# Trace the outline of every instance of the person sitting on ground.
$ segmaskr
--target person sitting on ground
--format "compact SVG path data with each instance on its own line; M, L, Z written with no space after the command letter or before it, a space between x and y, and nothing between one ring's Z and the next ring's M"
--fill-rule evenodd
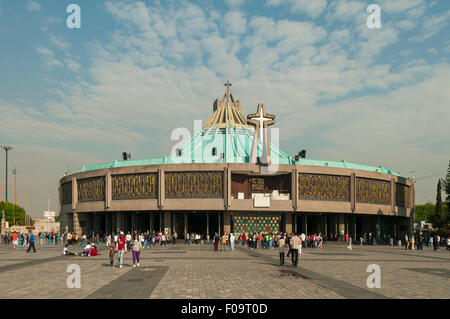
M68 246L70 245L66 244L63 251L63 255L66 256L74 256L75 254L71 252L68 248Z
M92 245L92 247L90 251L89 256L98 256L98 252L96 246L94 245Z
M89 242L88 242L84 249L83 254L82 252L82 256L89 256L91 250L91 246Z

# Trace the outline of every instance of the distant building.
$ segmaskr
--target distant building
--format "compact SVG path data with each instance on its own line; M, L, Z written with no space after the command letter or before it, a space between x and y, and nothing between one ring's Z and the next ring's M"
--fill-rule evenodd
M54 218L37 218L32 220L35 222L33 226L12 226L8 228L7 233L11 233L15 231L19 233L25 233L32 232L36 234L38 233L47 232L59 232L60 230L60 222L55 222Z

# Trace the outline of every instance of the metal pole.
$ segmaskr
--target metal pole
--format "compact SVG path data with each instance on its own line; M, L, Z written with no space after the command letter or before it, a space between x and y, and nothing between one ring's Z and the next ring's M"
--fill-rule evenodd
M6 170L5 175L6 173L6 177L5 181L6 179L5 192L5 199L7 204L8 202L8 148L5 148L6 154Z
M17 173L15 168L14 170L15 181L14 184L14 208L13 221L13 225L15 225L15 215L17 199L15 198L17 197L16 192L16 183L17 185L16 178Z

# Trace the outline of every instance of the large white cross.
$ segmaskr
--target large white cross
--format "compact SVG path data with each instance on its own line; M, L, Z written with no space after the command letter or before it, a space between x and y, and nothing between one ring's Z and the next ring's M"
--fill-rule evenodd
M264 126L264 122L272 120L273 119L269 118L263 116L263 112L259 112L259 115L260 116L251 118L253 120L258 120L259 122L259 128L260 130L259 135L259 139L262 144L263 139L264 131L263 133Z

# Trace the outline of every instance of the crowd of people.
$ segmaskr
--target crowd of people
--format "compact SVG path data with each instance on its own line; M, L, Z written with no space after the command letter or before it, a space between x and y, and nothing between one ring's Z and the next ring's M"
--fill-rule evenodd
M91 232L81 234L70 232L59 233L55 232L41 232L34 235L30 232L21 234L14 232L1 237L2 245L10 245L15 248L26 247L36 251L35 244L44 245L57 245L64 244L64 255L72 255L68 252L70 246L84 246L83 252L77 254L85 256L92 256L98 254L97 246L105 243L107 247L116 246L120 233L106 234L102 236L97 233ZM289 247L290 236L285 233L277 232L268 232L248 234L214 234L212 239L209 234L203 234L192 232L184 236L185 243L191 246L213 243L214 251L225 251L229 249L233 252L236 244L251 249L272 249L280 247L280 240L284 237L284 244ZM167 233L147 230L146 232L140 232L134 231L133 236L130 232L124 233L126 249L131 250L131 246L137 247L141 249L159 246L165 247L169 244L176 244L178 237L177 232ZM415 250L422 250L424 245L432 247L438 251L440 246L450 250L450 237L444 238L437 234L425 237L423 234L405 235L402 243L406 249ZM301 241L302 248L322 249L327 237L320 232L307 235L303 233L298 235ZM373 233L365 233L359 237L359 245L373 245L377 242ZM346 241L347 249L352 250L352 235L347 233L342 240ZM394 237L388 235L383 242L388 245L395 246ZM137 245L131 245L136 239L140 243Z

